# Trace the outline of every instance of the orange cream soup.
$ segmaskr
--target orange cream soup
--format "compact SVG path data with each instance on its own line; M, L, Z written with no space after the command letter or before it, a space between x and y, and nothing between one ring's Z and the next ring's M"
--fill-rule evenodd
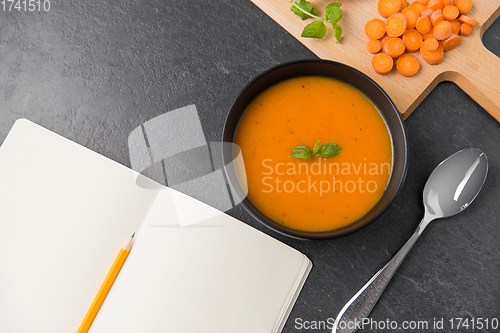
M239 122L235 136L235 142L241 149L245 165L248 188L248 198L268 217L290 228L311 232L329 231L349 225L363 216L379 201L388 183L392 166L393 154L391 138L384 120L374 104L364 95L352 86L332 78L311 76L294 78L278 83L262 93L250 104ZM293 148L299 145L307 145L312 149L319 139L321 143L334 142L343 148L338 156L327 158L298 159L290 157Z

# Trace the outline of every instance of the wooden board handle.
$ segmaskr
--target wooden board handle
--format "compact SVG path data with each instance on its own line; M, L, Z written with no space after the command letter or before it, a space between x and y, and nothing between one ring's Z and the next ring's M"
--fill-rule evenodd
M473 48L475 55L469 63L469 67L466 71L467 75L460 73L452 80L480 105L498 121L500 122L500 86L499 82L500 64L500 58L485 48L483 44L479 40Z

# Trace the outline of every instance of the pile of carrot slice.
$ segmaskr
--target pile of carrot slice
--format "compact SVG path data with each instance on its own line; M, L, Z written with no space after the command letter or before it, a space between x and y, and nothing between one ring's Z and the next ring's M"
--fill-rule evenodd
M419 50L422 57L428 64L435 65L440 64L444 59L444 52L452 50L460 44L461 40L460 35L467 36L472 32L472 28L478 25L477 21L467 15L472 7L472 0L414 0L409 6L406 0L378 0L378 12L387 20L376 18L367 22L365 26L365 32L370 40L367 45L368 51L373 54L372 65L375 71L380 74L388 74L392 70L395 61L397 71L405 76L411 76L417 73L420 68L420 61L411 53Z

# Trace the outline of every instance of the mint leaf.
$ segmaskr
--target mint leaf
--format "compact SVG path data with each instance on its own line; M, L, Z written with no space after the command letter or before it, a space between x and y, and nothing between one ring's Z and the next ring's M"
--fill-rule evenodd
M301 37L310 38L315 38L320 39L324 37L327 32L326 22L332 24L336 42L339 43L342 35L342 30L338 23L341 19L343 15L341 8L342 2L332 2L325 7L325 19L317 16L317 9L309 2L305 0L288 0L292 5L289 9L303 20L311 17L317 20L307 25L303 30Z
M342 17L342 10L340 9L341 3L338 3L334 2L326 6L325 11L326 11L325 16L328 21L333 25L335 26L337 23Z
M319 150L320 146L319 144L320 140L318 140L318 141L315 145L313 149L313 153L316 154Z
M290 156L294 158L306 159L311 159L312 157L312 152L310 148L304 145L299 145L292 150L292 154Z
M339 154L342 147L341 147L334 143L330 143L326 142L318 149L320 150L316 153L316 157L329 158L335 156Z
M326 26L323 22L322 20L317 20L307 25L304 29L301 35L301 37L312 38L316 38L320 39L324 37L327 31L327 27Z
M302 21L313 16L306 14L308 13L313 15L317 15L317 9L309 2L305 0L297 0L299 1L294 1L293 4L290 9L292 12L301 17ZM299 7L304 10L301 10L296 7Z
M340 43L340 39L342 36L342 29L340 25L336 24L333 30L335 38L337 43Z

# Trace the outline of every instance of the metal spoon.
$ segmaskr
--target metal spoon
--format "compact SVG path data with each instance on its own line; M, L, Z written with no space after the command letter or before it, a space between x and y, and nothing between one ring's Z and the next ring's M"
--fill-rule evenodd
M331 333L351 333L356 331L368 322L368 316L399 266L428 224L435 219L453 216L468 207L480 191L486 178L488 170L488 162L486 154L479 149L472 148L459 151L449 157L438 165L431 174L425 186L423 194L423 201L425 209L424 217L414 233L393 258L370 279L349 301L342 309L336 319Z

